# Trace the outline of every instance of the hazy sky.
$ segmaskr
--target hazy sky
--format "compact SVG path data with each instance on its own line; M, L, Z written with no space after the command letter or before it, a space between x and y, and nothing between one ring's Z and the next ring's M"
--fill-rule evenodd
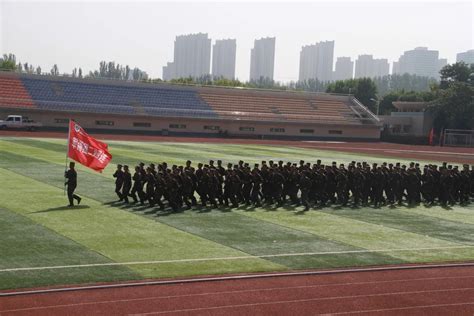
M337 56L349 56L354 59L360 54L372 54L377 58L388 58L389 62L396 60L403 51L419 46L426 46L440 51L440 57L454 63L456 53L473 48L473 1L412 1L382 2L378 1L284 2L180 2L52 1L10 1L0 0L0 53L15 53L20 61L41 65L44 71L49 71L54 63L58 64L60 72L71 72L72 68L80 66L86 71L97 69L101 60L111 60L143 69L153 77L162 77L162 66L173 59L173 44L176 35L203 32L213 39L235 38L237 42L236 76L243 81L249 79L250 52L254 39L269 36L276 36L275 79L281 81L298 80L299 54L302 46L325 40L335 40L335 61Z

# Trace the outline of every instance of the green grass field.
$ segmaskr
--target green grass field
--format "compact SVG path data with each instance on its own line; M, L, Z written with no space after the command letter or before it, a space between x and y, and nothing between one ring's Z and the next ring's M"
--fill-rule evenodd
M134 206L127 207L112 203L115 199L113 180L114 163L163 162L182 164L189 158L196 164L211 159L235 162L241 159L252 163L267 159L291 161L322 159L326 163L334 160L341 162L366 160L371 162L396 161L400 160L289 147L178 143L108 142L114 159L102 175L78 166L79 182L77 191L83 198L81 205L73 209L66 208L67 200L63 190L63 176L65 161L65 141L56 139L3 138L0 142L0 289L182 276L358 266L373 265L474 260L474 204L467 207L455 206L448 209L439 207L353 208L331 207L303 212L302 208L285 207L276 209L249 208L209 210L199 209L175 213ZM116 266L112 263L130 263Z

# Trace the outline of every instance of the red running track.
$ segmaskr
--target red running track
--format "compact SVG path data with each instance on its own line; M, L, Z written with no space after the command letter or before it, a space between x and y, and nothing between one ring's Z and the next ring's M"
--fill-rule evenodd
M0 315L136 315L240 315L319 315L323 314L346 315L474 315L474 267L452 267L448 268L427 268L411 270L396 270L369 272L349 272L333 274L292 276L175 284L87 290L14 296L0 298Z

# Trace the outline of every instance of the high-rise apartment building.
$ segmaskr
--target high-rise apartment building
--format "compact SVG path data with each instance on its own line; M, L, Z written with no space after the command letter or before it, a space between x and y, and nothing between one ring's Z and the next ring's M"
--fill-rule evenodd
M355 78L372 77L373 71L374 73L373 56L371 55L359 55L358 58L355 63L355 72L354 76Z
M334 48L334 41L323 41L325 42L320 42L313 45L309 45L303 46L300 53L300 57L299 80L301 81L311 79L317 79L320 81L332 81Z
M250 77L250 81L256 81L262 78L273 80L274 74L275 47L275 37L271 38L264 38L254 41L254 46L251 50Z
M388 59L374 59L374 70L372 78L373 77L383 77L389 75L389 68L390 66L388 62Z
M465 52L458 53L456 57L456 62L463 62L467 64L474 64L474 49L472 49Z
M403 55L399 58L398 62L394 62L393 67L392 73L404 74L405 73L421 76L433 78L439 78L439 71L447 62L447 60L439 59L439 52L435 50L430 50L426 47L418 47L412 50L405 51Z
M385 76L389 74L389 64L387 59L374 59L372 55L359 55L355 63L355 78L362 78L366 77L370 78L381 77Z
M212 65L212 74L214 78L218 78L235 79L236 51L236 39L227 39L225 40L217 40L213 46Z
M350 57L338 57L335 65L335 69L332 80L337 81L337 80L341 80L352 79L353 77L354 63L351 59Z
M172 63L168 63L167 66L163 67L163 79L168 80L177 78L190 77L197 78L210 74L211 39L208 38L208 34L199 33L195 34L177 36L174 43L174 59Z

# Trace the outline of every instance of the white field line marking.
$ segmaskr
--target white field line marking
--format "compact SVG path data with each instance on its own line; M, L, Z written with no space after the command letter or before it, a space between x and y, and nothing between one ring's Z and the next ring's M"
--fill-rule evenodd
M297 303L315 301L333 300L344 299L351 299L364 298L397 295L419 294L432 293L474 290L474 288L460 288L456 289L451 289L429 290L418 291L396 292L375 294L363 295L338 296L330 297L319 298L305 299L293 300L277 301L269 302L253 303L243 304L227 305L206 307L175 310L160 311L154 312L141 313L133 314L127 314L131 316L147 315L151 315L169 313L193 312L196 311L213 310L226 308L247 307L266 305L286 304L291 303Z
M474 302L467 302L463 303L460 303L442 304L424 305L412 306L393 308L382 309L362 310L358 311L340 312L321 314L316 314L323 316L338 315L357 314L373 312L379 312L394 311L401 310L418 309L422 309L440 307L450 307L459 306L474 305Z
M0 272L11 272L25 271L46 270L76 268L99 267L108 266L141 265L176 263L204 262L211 261L239 260L252 259L260 259L280 257L308 256L319 255L355 254L364 253L398 252L426 251L431 250L446 250L461 249L474 248L474 245L466 245L462 246L456 246L415 248L383 249L338 251L326 252L289 253L267 255L251 256L218 257L210 258L200 258L180 259L168 260L146 261L124 262L116 262L72 265L52 266L35 267L13 268L0 269Z
M101 304L128 302L152 300L165 299L172 299L188 297L205 296L214 295L233 294L254 292L299 289L338 286L366 285L373 284L399 283L400 282L425 281L435 281L451 279L459 279L474 278L474 276L467 276L440 277L424 278L399 279L391 280L374 281L360 282L339 283L327 284L322 284L302 286L283 287L265 288L254 289L211 292L197 293L174 295L145 297L129 299L123 299L100 301L83 302L79 303L66 304L42 306L0 311L0 312L13 312L37 310L58 308L83 306Z

